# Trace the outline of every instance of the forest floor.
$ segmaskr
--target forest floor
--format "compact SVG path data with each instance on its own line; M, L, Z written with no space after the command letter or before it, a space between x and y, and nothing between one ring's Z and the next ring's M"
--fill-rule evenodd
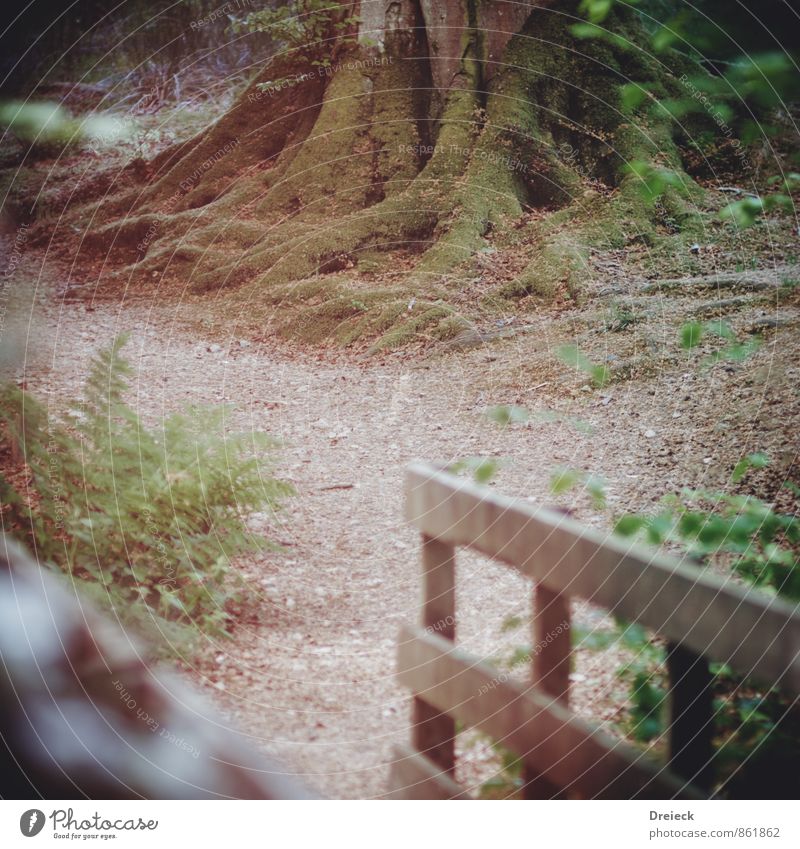
M131 403L149 424L190 403L231 403L230 431L265 431L280 439L276 473L297 488L276 522L265 515L251 517L251 527L283 542L283 550L236 561L250 600L230 639L206 640L196 653L172 658L254 745L275 756L320 792L333 797L377 797L386 791L392 744L409 740L409 697L392 678L399 623L419 620L420 571L417 534L402 523L403 470L414 458L447 462L481 454L502 460L492 485L504 493L567 507L588 523L608 530L620 512L649 509L661 495L686 487L726 488L735 461L750 451L764 451L773 459L770 468L753 473L746 483L762 497L785 500L779 483L796 475L800 369L796 267L741 272L724 282L712 277L657 292L642 290L648 283L614 273L613 292L603 276L580 310L528 316L519 334L478 345L476 340L364 358L342 349L298 347L279 338L240 335L235 315L220 316L215 327L198 305L176 299L84 301L64 295L69 269L30 250L16 271L37 295L19 379L56 412L80 394L90 357L122 331L131 333L125 353L134 368ZM458 560L458 642L484 659L506 658L527 639L526 627L504 628L507 619L527 616L531 589L509 569L465 553ZM621 735L627 688L616 672L625 655L614 648L601 652L578 650L571 697L574 710ZM764 344L745 361L703 366L706 346L686 353L677 342L678 327L687 316L723 314L742 335L758 328ZM555 497L550 491L551 474L563 465L588 472L606 481L607 508L598 510L582 490ZM489 741L463 734L458 778L474 789L498 768ZM557 346L578 340L589 359L613 365L615 376L606 387L594 388L583 373L562 364ZM486 416L489 407L517 403L532 413L529 423L500 427ZM589 629L609 626L602 613L580 604L573 610L578 624ZM614 300L621 289L640 306L634 321L622 322Z

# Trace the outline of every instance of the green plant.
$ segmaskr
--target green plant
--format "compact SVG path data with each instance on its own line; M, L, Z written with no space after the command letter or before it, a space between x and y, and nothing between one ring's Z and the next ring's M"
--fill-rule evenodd
M752 25L752 13L743 6L735 8L722 0L711 0L689 7L672 4L657 11L638 0L582 0L578 8L587 20L570 27L577 38L604 40L623 49L631 47L623 33L614 31L612 12L639 13L650 33L650 47L653 53L666 55L675 47L682 55L682 67L691 68L686 59L694 63L693 70L680 76L681 91L668 98L633 79L620 87L621 107L631 115L646 108L651 118L666 115L669 119L683 122L690 116L713 123L712 133L731 140L745 167L749 164L745 146L760 138L768 138L777 132L775 119L795 97L798 54L795 44L776 50L774 40L766 39ZM800 187L800 174L792 172L786 176L774 175L767 183L773 190L734 201L723 208L719 216L743 228L751 226L763 215L779 209L791 214L794 209L793 193ZM628 170L641 178L642 195L652 202L670 188L682 191L682 179L675 171L634 159ZM758 19L765 32L779 32L795 23L784 3L764 4ZM696 132L694 144L700 149L699 142L709 131ZM724 31L716 22L725 19Z
M251 12L235 26L239 29L268 32L272 38L294 51L299 59L313 66L325 68L330 67L333 44L345 45L355 42L353 34L359 18L342 13L345 7L330 0L291 0L289 2ZM277 80L263 86L275 85Z
M61 422L51 421L47 409L28 394L7 386L3 391L2 415L8 437L20 446L33 483L33 497L28 502L5 481L1 481L10 509L3 518L25 542L33 546L41 560L50 562L98 594L121 615L144 622L154 616L206 632L224 633L231 620L230 605L238 600L236 574L229 568L231 558L267 542L248 533L242 521L252 511L277 508L281 498L293 492L290 486L267 475L260 454L275 444L265 434L229 435L224 432L225 408L198 408L166 417L155 430L147 429L124 399L131 370L119 354L126 338L122 336L94 359L82 399Z
M800 521L796 515L777 513L771 505L752 496L706 491L683 490L680 495L671 495L662 499L662 509L654 515L628 515L619 520L616 527L617 532L627 536L642 531L650 543L677 542L690 554L702 562L724 555L734 571L763 590L798 600L800 596Z
M557 353L559 358L564 364L587 374L596 388L601 388L607 384L611 377L610 369L604 365L592 363L575 345L566 345L560 347Z
M551 475L550 486L551 492L555 495L561 495L579 486L585 489L589 494L595 509L603 509L606 503L605 482L597 476L569 467L557 467Z
M792 172L784 178L772 177L768 182L774 186L781 184L782 190L753 197L748 197L732 202L721 210L720 215L721 220L731 220L739 227L744 228L752 226L761 216L777 210L792 214L796 206L791 193L800 189L800 174Z
M800 519L795 515L776 511L774 506L752 496L702 490L683 490L680 494L665 496L658 511L650 515L628 514L617 520L616 531L624 536L641 536L650 543L678 545L702 564L723 561L743 579L769 593L800 601ZM776 689L765 688L731 673L723 664L713 664L715 701L715 766L717 786L730 795L748 797L765 791L752 776L759 774L762 781L776 782L767 776L778 776L797 758L800 735L800 712L796 701ZM642 645L637 654L631 693L631 719L642 732L636 738L646 740L660 732L659 718L664 701L663 678L664 651L656 644ZM735 466L730 481L738 484L751 469L764 469L770 460L762 452L745 455ZM789 483L788 487L796 496L800 490ZM765 792L781 793L779 787Z
M515 405L497 405L487 410L486 415L490 420L504 427L510 424L526 423L529 419L529 413L525 408Z
M58 103L5 101L0 103L0 127L32 150L58 153L70 146L76 146L94 141L118 141L130 136L130 127L125 123L104 115L90 115L80 118L74 117Z
M657 167L645 161L635 160L626 167L626 171L638 179L637 185L642 199L654 205L670 188L683 195L687 192L687 180L674 170L663 167Z
M493 457L473 456L454 462L448 466L447 471L453 474L457 474L466 472L471 474L476 483L482 484L487 483L494 477L501 465L501 459Z
M628 683L630 706L624 727L638 742L647 743L661 735L664 729L664 710L666 703L665 651L660 644L652 641L648 633L642 626L614 617L614 627L601 629L594 628L589 630L577 625L572 626L573 645L577 648L600 651L615 645L625 648L632 654L632 658L618 669L617 675Z
M709 355L704 361L703 365L707 367L722 361L742 362L759 349L761 345L761 340L760 336L754 336L742 342L738 340L734 331L728 323L721 320L713 320L703 323L694 321L685 323L680 329L680 345L685 350L691 350L699 345L706 335L712 335L725 340L728 344Z
M786 775L791 775L797 761L800 732L800 713L797 709L796 699L773 689L764 690L736 676L724 664L712 664L712 671L715 676L714 715L716 734L715 766L718 784L727 794L737 798L781 798L787 791L781 787Z
M498 768L495 774L480 785L478 793L480 799L510 799L519 798L523 783L523 760L510 750L486 735L478 733L475 743L480 743L482 739L490 745L498 762Z

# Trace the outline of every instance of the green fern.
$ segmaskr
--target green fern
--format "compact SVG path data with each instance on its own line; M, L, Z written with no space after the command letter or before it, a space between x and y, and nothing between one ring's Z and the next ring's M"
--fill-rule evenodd
M252 511L274 510L293 488L265 473L264 454L276 444L265 434L226 435L224 428L226 408L197 408L168 416L157 429L148 429L124 399L132 369L119 354L127 339L122 336L93 360L82 398L61 422L51 422L46 409L30 395L10 386L3 390L2 416L8 439L17 441L32 477L34 495L31 506L6 481L0 480L0 490L4 503L4 524L35 549L40 559L95 587L94 595L104 598L125 618L168 620L207 633L226 633L231 617L230 606L239 599L237 580L229 565L232 557L271 544L247 532L243 520Z

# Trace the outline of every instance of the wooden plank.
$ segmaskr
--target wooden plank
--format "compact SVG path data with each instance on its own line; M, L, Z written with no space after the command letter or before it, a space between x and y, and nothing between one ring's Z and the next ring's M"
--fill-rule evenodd
M521 688L504 680L504 675L457 649L451 642L422 630L406 628L401 631L398 658L398 677L401 683L443 712L447 712L471 727L477 727L520 756L549 783L565 790L568 795L584 798L700 798L698 791L652 762L644 755L577 718L556 702L532 688Z
M712 759L713 751L713 678L705 658L677 644L668 644L667 667L670 684L669 699L669 768L676 774L705 790L710 790L713 779Z
M592 530L563 515L503 496L423 464L414 464L407 470L406 513L408 520L427 535L453 545L467 545L518 568L524 574L567 596L578 596L629 620L639 622L676 642L730 666L740 674L800 693L800 615L793 604L718 578L690 563L627 544L625 540Z
M423 593L422 606L422 625L428 632L439 634L442 638L452 641L455 635L455 566L453 546L423 535L422 544ZM415 749L423 754L450 775L455 772L455 722L453 718L441 712L422 698L415 697L412 709L412 742Z
M410 747L398 745L394 748L389 780L390 791L382 798L391 799L416 800L443 800L470 799L469 794L448 775L428 758Z
M423 535L421 546L422 572L422 626L444 638L451 640L455 639L455 551L453 546L433 538Z
M571 616L568 598L540 584L535 588L532 628L532 663L533 683L539 690L557 700L566 707L569 702L569 680L572 653L571 640Z
M564 596L554 592L540 583L533 591L533 615L531 627L532 648L531 653L531 682L542 694L554 699L566 708L569 702L569 678L572 654L571 639L571 618L569 600ZM559 797L559 789L546 780L539 772L527 765L523 768L523 796L527 799L550 799Z

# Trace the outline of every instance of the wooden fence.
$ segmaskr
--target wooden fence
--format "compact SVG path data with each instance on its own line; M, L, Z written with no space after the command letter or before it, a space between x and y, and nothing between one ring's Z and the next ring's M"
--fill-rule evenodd
M711 661L723 662L739 673L795 694L800 692L800 616L792 604L719 578L686 561L655 553L590 529L558 513L499 495L425 464L413 464L406 474L406 516L422 535L423 610L421 628L404 627L399 640L398 677L414 694L412 743L395 749L388 796L395 798L465 798L468 794L454 781L456 721L483 731L523 759L525 798L699 798L710 792L713 725ZM668 762L665 766L578 718L568 710L571 651L570 599L581 598L624 619L639 623L666 638L669 688ZM528 687L506 682L500 672L455 647L455 547L464 545L512 566L534 582L532 644L542 649L532 653L532 680Z

